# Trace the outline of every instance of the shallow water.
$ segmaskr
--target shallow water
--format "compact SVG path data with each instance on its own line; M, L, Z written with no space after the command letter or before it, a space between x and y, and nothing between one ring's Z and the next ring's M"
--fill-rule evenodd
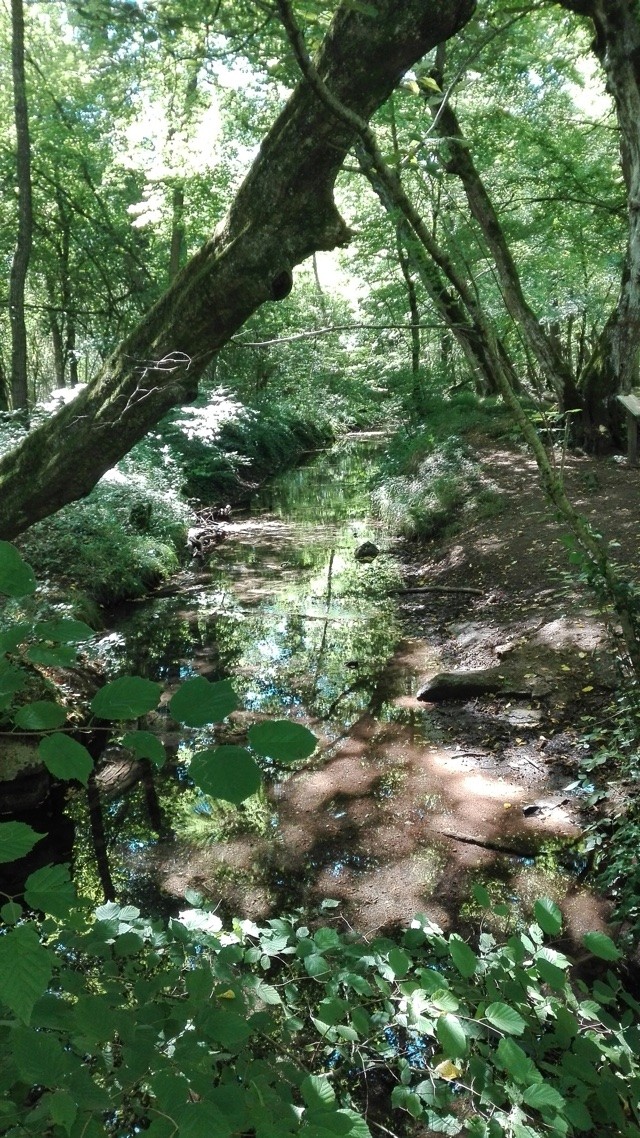
M393 591L401 584L391 542L368 514L369 486L381 440L353 440L280 477L253 500L250 513L232 518L226 538L206 561L181 578L177 594L119 607L102 655L112 672L135 672L164 681L169 689L197 673L214 680L231 676L244 710L220 726L177 733L175 724L160 714L152 726L164 737L173 758L156 782L164 817L175 839L160 839L150 828L140 788L108 804L112 867L120 892L143 906L167 912L179 910L195 892L230 913L261 918L273 911L301 905L312 910L324 896L340 901L339 914L364 931L407 919L420 910L446 926L457 922L475 879L491 885L515 912L522 898L546 893L559 899L571 885L564 852L576 836L575 828L522 819L516 808L528 791L495 765L458 757L459 744L428 707L414 700L420 676L438 670L438 654L423 637L404 638ZM220 741L244 743L248 725L262 716L294 719L311 727L319 737L319 752L296 773L264 763L264 791L239 807L209 800L189 781L189 760L195 749ZM374 541L382 552L371 564L360 563L353 555L363 541ZM78 852L79 873L92 876L86 844ZM557 837L553 853L544 842Z

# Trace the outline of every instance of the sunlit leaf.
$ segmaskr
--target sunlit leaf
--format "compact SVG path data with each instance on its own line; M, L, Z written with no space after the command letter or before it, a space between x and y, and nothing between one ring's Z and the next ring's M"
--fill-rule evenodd
M451 1059L459 1058L465 1055L467 1047L467 1038L461 1023L457 1017L451 1014L444 1014L439 1017L436 1023L436 1034L446 1056Z
M536 901L534 907L534 912L535 918L542 929L547 935L554 936L558 935L562 929L562 914L559 908L555 902L549 898L544 897Z
M0 823L0 863L10 862L25 856L45 834L36 831L26 823L14 821Z
M50 647L35 645L26 650L26 658L32 663L50 667L68 667L73 665L77 659L77 648L67 645L60 645L56 647Z
M5 541L0 541L0 592L13 597L19 597L31 594L36 590L36 580L32 568L22 558L15 546Z
M75 888L70 878L68 866L62 864L45 866L28 876L25 886L25 899L28 905L34 909L62 918L66 917L77 900Z
M320 1076L315 1076L311 1075L304 1079L300 1086L300 1090L304 1101L307 1107L319 1111L330 1109L334 1106L336 1099L335 1093L328 1079Z
M546 1081L542 1082L537 1082L525 1090L522 1097L527 1105L539 1110L547 1108L562 1112L565 1105L565 1100L559 1092Z
M184 682L170 701L169 710L174 719L188 726L195 727L220 722L239 706L237 698L230 681L226 680L212 683L203 677L197 677Z
M157 707L161 692L160 684L135 676L123 676L104 685L93 698L90 705L95 715L105 719L120 720L129 720L137 718L153 710Z
M67 719L67 710L58 704L50 701L39 700L33 702L18 709L14 716L14 721L17 726L25 730L34 731L51 730L62 726Z
M593 931L584 934L582 940L586 948L594 955L602 959L614 961L620 959L622 954L610 937L601 932Z
M249 730L248 736L250 745L257 753L274 761L286 764L302 760L312 755L317 746L317 737L304 726L287 720L267 721L253 725Z
M257 792L261 785L261 775L255 759L246 749L236 746L222 746L214 750L206 750L196 753L191 761L189 772L195 783L208 795L238 804Z
M477 968L478 960L476 956L467 943L455 934L450 937L448 948L449 952L454 964L463 977L469 978L475 974Z
M437 1064L434 1069L435 1073L441 1078L447 1081L455 1080L461 1075L463 1069L447 1059Z
M41 740L38 749L38 754L47 768L55 777L65 780L77 780L86 786L90 774L93 769L93 760L87 748L66 734L56 732Z
M520 1035L524 1032L526 1025L524 1020L515 1009L500 1001L497 1001L490 1004L485 1011L485 1018L496 1028L500 1031L512 1035Z

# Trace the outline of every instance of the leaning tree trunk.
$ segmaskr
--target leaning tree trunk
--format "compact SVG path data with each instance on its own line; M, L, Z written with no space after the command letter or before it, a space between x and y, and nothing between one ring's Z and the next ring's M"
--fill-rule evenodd
M595 31L593 46L605 72L608 90L615 103L620 135L621 163L627 194L628 216L628 241L619 297L616 308L607 321L591 359L587 364L581 382L587 415L593 432L600 427L611 428L614 419L612 396L627 392L637 383L640 342L640 20L637 0L556 0L561 6L592 19Z
M173 406L196 398L198 378L220 348L263 302L285 298L292 286L292 268L318 250L347 244L351 235L336 207L332 193L337 174L358 132L336 116L306 80L302 79L263 142L259 154L218 231L189 262L132 334L119 346L90 385L0 462L0 538L11 538L32 523L89 492L100 476L124 455ZM476 0L378 0L375 18L346 1L337 11L317 58L318 70L330 90L358 116L367 119L387 99L408 68L434 46L460 29L472 14Z
M28 406L27 355L27 343L25 317L25 286L32 245L33 222L29 125L25 70L24 31L24 14L22 0L11 0L12 42L12 71L17 154L16 168L18 199L18 225L16 245L10 274L9 297L9 308L12 346L11 357L11 388L13 409L27 412Z

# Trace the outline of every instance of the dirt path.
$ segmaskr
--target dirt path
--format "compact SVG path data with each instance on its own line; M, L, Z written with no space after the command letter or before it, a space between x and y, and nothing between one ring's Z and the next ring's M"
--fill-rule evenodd
M489 885L492 897L512 911L545 894L561 902L571 936L604 924L608 906L580 884L581 856L577 849L583 803L574 786L586 728L611 701L617 668L591 597L565 576L567 565L559 528L542 502L532 462L516 451L480 450L485 477L501 494L503 509L490 518L466 518L459 536L430 548L400 548L407 588L472 586L481 593L410 592L399 598L405 632L369 711L338 742L327 741L315 766L270 787L269 796L274 813L275 838L240 832L195 858L174 848L157 854L155 868L165 891L180 898L189 884L199 886L234 912L258 918L300 904L311 908L323 897L339 901L335 916L364 932L405 923L414 912L425 912L445 928L465 927L473 881ZM640 548L639 473L621 464L576 458L567 465L567 481L574 501L608 538L619 542L618 555L637 569ZM526 695L507 695L489 691L462 699L431 702L415 698L422 684L441 671L497 669L500 675L524 677Z

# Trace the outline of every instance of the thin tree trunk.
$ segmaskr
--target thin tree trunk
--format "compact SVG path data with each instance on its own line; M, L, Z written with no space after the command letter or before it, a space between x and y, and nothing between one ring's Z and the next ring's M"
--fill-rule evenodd
M27 343L25 317L25 286L32 245L33 225L30 142L25 70L24 27L24 13L22 0L11 0L12 42L12 66L14 109L17 149L16 167L18 198L18 225L16 245L10 273L9 304L12 343L11 364L11 389L13 409L26 412L28 407Z
M443 100L430 105L437 132L446 142L445 170L459 178L462 183L472 215L478 224L494 261L507 311L519 325L544 375L556 394L563 410L578 410L582 403L571 371L525 298L518 271L505 238L500 221L481 177L475 166L469 143L464 137L456 116L449 102ZM442 72L434 70L431 75L441 87L443 80Z
M172 221L170 250L169 279L173 280L177 275L182 265L185 239L184 214L184 189L180 184L173 187L172 198Z

